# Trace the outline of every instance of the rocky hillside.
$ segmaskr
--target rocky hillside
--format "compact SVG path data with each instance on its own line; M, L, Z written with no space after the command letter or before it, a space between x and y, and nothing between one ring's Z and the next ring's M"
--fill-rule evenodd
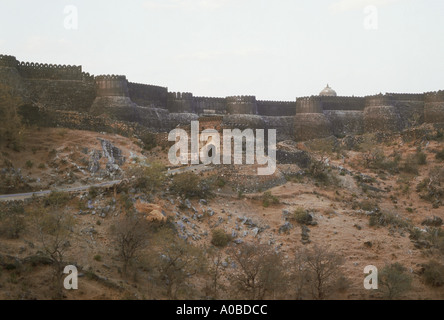
M248 166L228 166L185 168L168 168L167 150L159 147L147 152L140 140L114 135L64 129L27 129L20 152L3 147L0 155L1 195L46 190L58 191L42 197L33 197L17 202L4 197L0 203L0 299L99 299L252 298L311 299L315 298L364 299L386 298L409 299L443 299L444 276L442 227L444 216L444 139L442 130L426 126L398 134L371 134L314 140L303 143L285 142L279 144L280 163L274 176L256 177L256 168ZM323 253L336 272L324 282L322 292L313 292L314 282L308 267L300 268L298 263ZM75 264L79 270L79 291L60 290L60 266ZM381 276L380 290L364 290L364 268L369 265L378 266ZM256 289L241 284L248 272L242 266L246 258L263 276L258 277ZM386 290L383 278L391 272L403 279L395 292ZM119 181L114 185L104 188L90 187L108 181ZM59 257L50 254L53 248L63 253ZM74 187L86 187L80 191L66 192ZM287 281L269 280L270 274Z

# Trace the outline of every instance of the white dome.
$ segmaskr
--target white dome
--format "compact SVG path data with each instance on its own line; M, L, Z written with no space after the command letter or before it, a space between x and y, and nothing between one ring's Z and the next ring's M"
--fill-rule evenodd
M322 96L337 96L337 94L334 90L330 88L328 84L327 83L327 87L323 90L321 91L319 95Z

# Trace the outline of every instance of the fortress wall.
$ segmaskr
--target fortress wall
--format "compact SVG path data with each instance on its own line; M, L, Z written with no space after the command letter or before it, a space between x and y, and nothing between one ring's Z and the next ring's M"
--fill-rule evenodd
M200 114L224 115L223 122L230 127L243 129L276 128L280 137L292 135L299 140L343 134L382 131L398 131L425 123L444 123L444 91L432 92L421 94L406 94L390 93L364 97L335 97L315 96L298 98L295 102L267 101L257 101L254 96L236 96L224 98L193 97L192 93L169 93L167 88L128 82L125 76L108 75L95 77L82 71L82 66L59 65L19 62L14 56L0 55L0 82L7 90L12 89L15 95L22 100L21 105L39 104L50 110L71 110L82 112L90 111L92 115L103 115L109 118L141 123L148 127L167 131L179 125L186 125L192 120L196 120Z
M193 108L197 114L226 114L227 112L227 108L226 99L224 98L197 97L196 97L194 97L193 105L195 106Z
M365 107L382 106L390 106L394 104L394 102L391 96L379 94L380 95L376 95L370 96L365 97Z
M153 106L159 108L167 109L168 89L163 87L150 85L141 84L129 82L128 87L129 96L131 100L140 106Z
M76 81L68 80L60 81L56 80L36 79L25 79L24 82L26 86L29 97L32 101L40 103L54 110L69 110L83 112L88 112L96 96L96 90L93 82Z
M167 109L168 109L170 113L194 113L193 97L192 93L169 92L168 94L167 105Z
M327 137L333 134L331 127L331 123L323 113L297 113L294 119L294 137L296 141L304 141L312 139L323 138Z
M27 62L21 62L17 64L17 68L20 74L23 78L30 79L40 79L63 80L73 80L82 81L83 77L82 66L61 65L45 64L41 63Z
M386 95L391 97L393 100L398 101L424 101L424 94L422 93L407 94L405 93L386 93Z
M426 123L444 123L444 91L439 91L437 92L429 92L425 94L424 119Z
M90 109L90 113L95 116L105 116L110 118L110 119L126 121L137 122L138 120L138 116L136 111L137 105L133 103L129 97L115 96L107 96L105 97L96 97Z
M420 125L424 123L424 100L409 100L411 101L403 100L396 100L394 103L395 108L396 108L401 120L401 129L405 129Z
M365 98L359 97L335 97L321 96L320 99L323 110L332 110L355 111L363 111L365 107Z
M0 67L17 68L17 67L19 63L16 58L17 57L5 55L0 55Z
M365 109L364 114L364 128L365 132L375 132L379 131L386 132L390 131L393 132L402 130L403 125L401 117L396 107L392 105L381 105L379 106L370 106Z
M110 117L111 119L135 122L139 119L136 110L137 106L129 97L128 82L125 76L113 75L103 75L94 77L95 78L96 97L91 107L90 112L93 115L97 116L102 115Z
M268 116L294 116L296 113L296 102L273 101L257 101L257 109L259 115Z
M322 113L323 111L321 101L321 97L317 96L310 96L312 97L307 97L297 98L296 103L296 114L311 113Z
M263 117L256 115L238 114L240 115L225 115L223 118L223 125L227 128L244 130L245 129L264 129L265 125Z
M233 97L228 97L226 98L227 102L227 113L232 115L235 114L240 115L244 114L257 115L258 111L258 108L255 96L231 96Z
M13 98L17 100L18 103L26 103L30 102L29 99L26 86L22 78L19 74L16 68L0 66L0 94L4 90L12 94Z
M294 116L282 116L278 117L272 116L261 116L264 123L264 129L268 130L269 129L276 129L277 137L277 141L292 140L294 136Z
M107 97L116 96L125 97L129 97L128 82L125 76L113 75L103 75L95 77L95 82L97 97Z
M166 125L168 127L168 131L173 129L177 127L178 126L183 126L190 125L191 121L198 121L199 117L197 114L191 113L170 113Z
M131 137L135 134L147 131L147 129L134 122L117 121L106 117L99 117L86 113L80 113L73 111L52 110L42 107L26 105L19 108L19 113L22 117L24 122L33 125L44 127L60 127L78 130L85 130L99 132L107 132L121 135Z
M390 94L370 96L365 98L366 107L364 113L365 132L388 131L399 131L417 125L419 125L424 122L424 94L400 94L388 93Z
M326 110L324 113L331 126L331 130L334 135L339 137L344 136L351 134L364 134L364 113L361 111Z
M160 108L151 108L136 106L136 112L137 122L142 125L153 130L158 132L163 131L167 131L171 130L170 115L168 110Z

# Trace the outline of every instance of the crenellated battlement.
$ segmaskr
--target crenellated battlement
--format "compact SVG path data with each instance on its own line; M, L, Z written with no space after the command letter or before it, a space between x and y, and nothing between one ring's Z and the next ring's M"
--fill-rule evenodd
M440 102L444 102L444 89L443 91L429 92L425 93L424 95L424 99L426 103L432 103L436 102L436 103Z
M444 123L444 91L438 91L436 92L428 92L424 94L424 118L427 123Z
M254 96L231 96L226 98L227 104L227 113L230 114L245 114L256 115L258 112L256 97Z
M128 86L128 82L126 76L120 75L101 75L95 77L95 84L97 93L97 97L107 97L114 96L129 97Z
M187 100L193 99L193 94L188 92L169 92L168 95L168 99L177 100L182 100L180 99Z
M147 106L165 109L167 108L168 88L159 86L138 83L128 82L129 95L132 101L141 106Z
M281 105L295 104L295 101L285 101L269 100L257 100L258 103L269 104L283 104Z
M147 84L132 82L128 82L129 85L135 86L143 88L147 87L161 89L169 89L166 87L159 86L157 85Z
M258 114L266 116L294 116L296 113L296 101L282 101L262 100L257 100L257 106Z
M318 96L313 96L309 97L305 97L297 98L296 101L296 114L309 113L322 113L323 111L320 97Z
M417 94L395 93L389 93L383 94L381 93L377 95L367 96L365 98L365 103L366 107L375 106L394 105L401 102L412 101L420 102L424 102L424 94Z
M127 81L126 76L120 75L98 75L100 76L96 76L95 79L97 81Z
M209 97L197 96L193 98L197 101L211 100L214 101L222 102L226 102L226 98L216 97Z
M394 104L394 100L392 96L384 94L379 94L377 95L369 96L365 97L365 103L366 107L379 106L390 106Z
M94 75L90 75L90 73L84 72L82 72L82 81L89 82L93 82L95 81L95 77Z
M226 99L228 103L256 103L256 97L254 96L230 96L226 98Z
M338 96L331 88L325 89L318 95L300 97L293 101L258 100L252 95L240 95L224 97L195 97L191 92L168 92L168 88L159 86L129 82L125 75L103 75L95 76L82 71L82 66L48 64L18 61L14 56L0 55L0 77L7 81L13 76L17 84L23 87L23 93L33 101L40 103L54 110L71 110L94 113L92 106L97 114L106 114L127 119L130 114L133 120L144 124L157 125L158 121L152 118L162 111L169 126L173 127L185 119L193 119L202 114L212 121L222 116L225 122L240 127L260 127L271 125L276 126L287 133L294 132L298 140L331 134L340 135L351 133L355 134L385 130L400 130L424 123L444 123L444 91L420 93L387 93L363 97L347 96ZM294 118L294 124L282 121L283 117ZM139 116L135 113L137 108Z
M386 93L387 96L391 96L394 100L399 101L423 101L424 99L424 93Z
M82 81L83 79L82 66L60 65L49 64L43 63L25 62L21 62L17 64L17 68L21 76L26 79L38 79L61 80L75 80Z
M7 55L0 55L0 67L7 67L16 68L19 63L16 57Z

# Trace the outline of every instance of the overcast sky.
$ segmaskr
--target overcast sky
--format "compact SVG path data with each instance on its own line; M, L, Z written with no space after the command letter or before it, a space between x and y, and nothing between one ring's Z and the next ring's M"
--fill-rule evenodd
M171 91L191 92L198 96L256 95L258 99L294 101L296 97L317 94L329 83L341 96L358 96L389 92L420 92L444 89L444 0L176 0L119 0L0 0L0 54L14 55L21 61L78 65L91 74L125 74L130 81L165 86ZM65 29L65 19L72 17L71 12L65 15L64 10L67 5L75 5L78 11L78 30ZM377 9L378 24L376 30L367 28L375 26L374 12L369 5Z

